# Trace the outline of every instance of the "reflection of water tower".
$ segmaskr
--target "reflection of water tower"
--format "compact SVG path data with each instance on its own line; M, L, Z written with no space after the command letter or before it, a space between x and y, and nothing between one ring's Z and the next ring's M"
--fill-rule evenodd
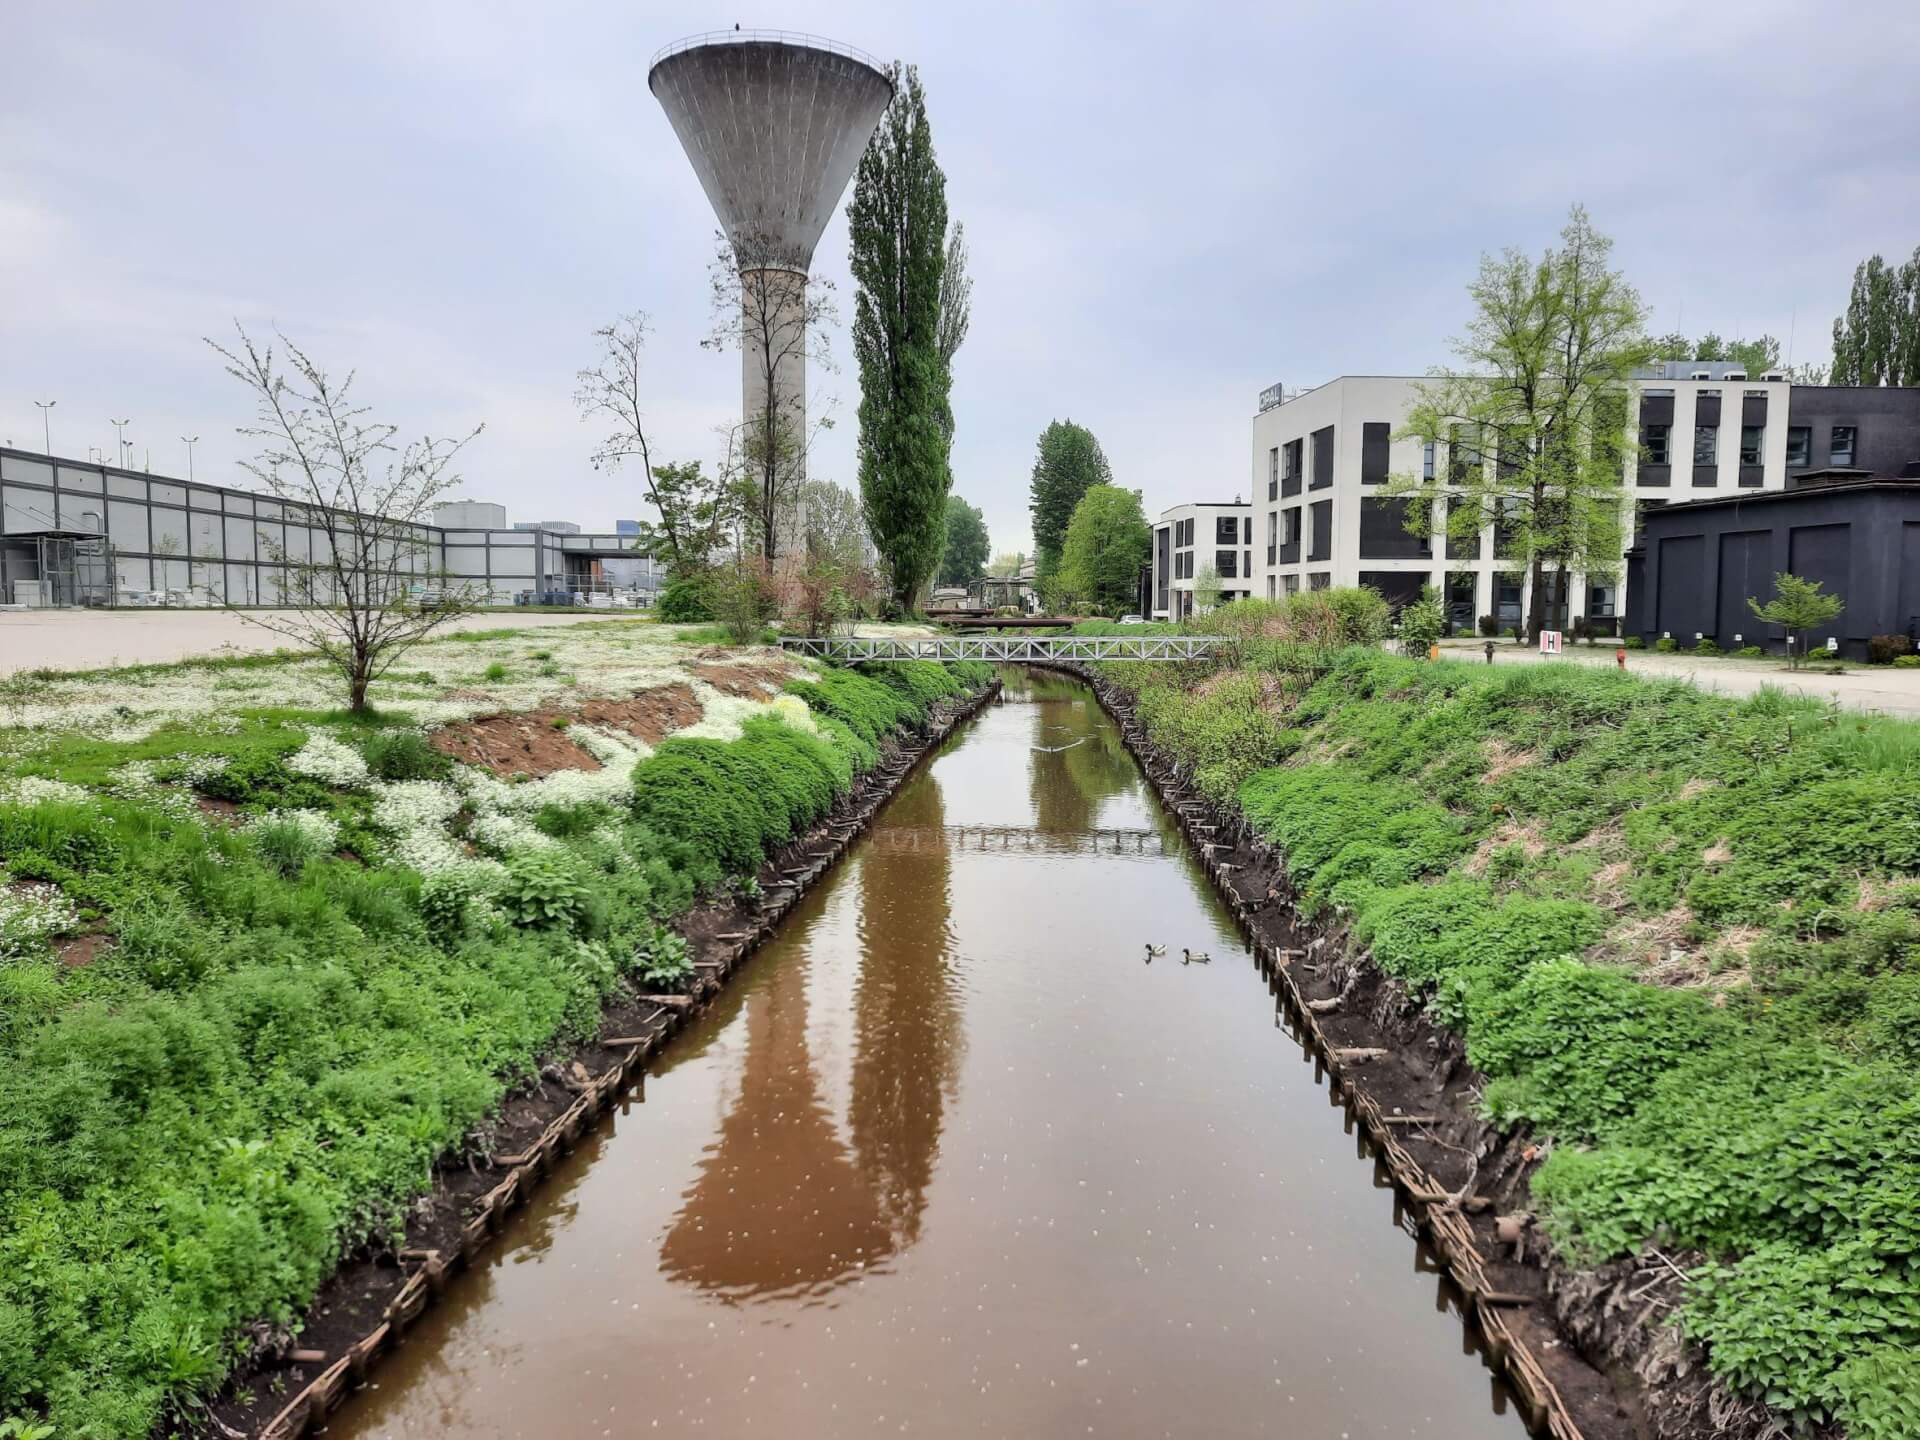
M847 47L784 32L732 30L672 44L654 58L648 86L665 110L727 235L741 272L746 330L758 343L743 343L743 422L772 420L786 445L805 447L806 351L804 325L806 280L815 247L893 93L892 81L877 61ZM778 534L778 551L790 554L802 526L796 513L790 533ZM803 465L803 448L791 463Z

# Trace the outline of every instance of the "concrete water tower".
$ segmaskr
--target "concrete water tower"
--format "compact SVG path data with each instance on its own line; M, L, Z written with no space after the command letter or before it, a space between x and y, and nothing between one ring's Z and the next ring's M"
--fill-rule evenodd
M803 446L805 438L806 346L790 342L804 324L806 282L815 247L894 91L882 63L850 47L784 31L736 30L698 36L669 45L653 58L648 86L665 110L718 217L740 268L746 308L742 330L781 334L779 344L743 343L743 424L767 415L770 377L780 426ZM781 553L792 553L790 537L776 532Z

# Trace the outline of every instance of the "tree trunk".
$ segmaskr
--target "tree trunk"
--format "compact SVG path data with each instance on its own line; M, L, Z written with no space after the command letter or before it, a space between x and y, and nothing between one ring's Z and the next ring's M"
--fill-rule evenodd
M1546 589L1543 556L1537 550L1530 563L1529 605L1526 630L1528 644L1537 647L1544 624L1544 614L1546 606Z

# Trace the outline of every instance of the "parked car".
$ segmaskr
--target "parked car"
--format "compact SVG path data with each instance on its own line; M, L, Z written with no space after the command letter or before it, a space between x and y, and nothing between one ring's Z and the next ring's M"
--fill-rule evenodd
M1146 623L1142 615L1136 613L1123 615L1117 622L1122 625L1138 625Z

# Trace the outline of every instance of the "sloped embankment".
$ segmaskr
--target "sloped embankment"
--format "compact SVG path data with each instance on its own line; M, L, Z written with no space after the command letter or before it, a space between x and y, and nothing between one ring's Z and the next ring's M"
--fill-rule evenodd
M1920 1086L1920 729L1770 694L1737 705L1684 687L1557 667L1504 670L1416 663L1353 650L1310 687L1257 671L1185 676L1163 667L1109 666L1102 687L1195 803L1219 808L1216 860L1244 902L1292 907L1315 945L1294 978L1333 1047L1353 1055L1352 1084L1433 1123L1392 1124L1502 1261L1549 1267L1559 1335L1633 1384L1652 1430L1664 1436L1761 1435L1775 1421L1873 1436L1919 1433Z

